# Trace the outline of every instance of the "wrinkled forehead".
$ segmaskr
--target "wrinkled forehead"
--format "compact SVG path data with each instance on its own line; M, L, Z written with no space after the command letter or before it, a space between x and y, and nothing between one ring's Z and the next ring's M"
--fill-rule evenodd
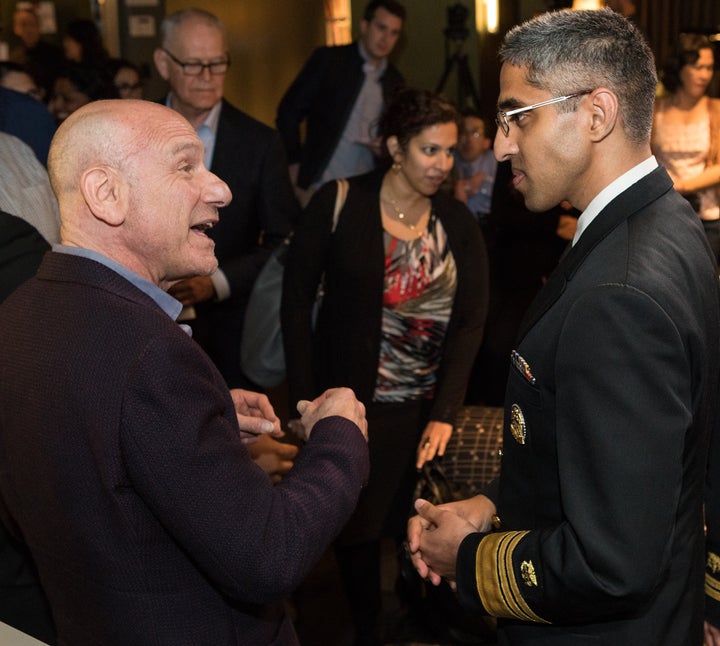
M202 158L203 145L196 132L187 121L175 114L169 115L158 113L144 120L140 119L132 123L126 125L125 131L127 138L127 144L132 153L141 155L148 153L154 156L168 160L181 156L186 156L199 154Z

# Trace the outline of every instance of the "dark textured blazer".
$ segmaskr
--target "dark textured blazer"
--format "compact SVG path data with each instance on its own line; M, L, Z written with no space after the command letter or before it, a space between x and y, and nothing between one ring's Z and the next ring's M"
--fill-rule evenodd
M16 216L0 211L0 303L4 300L23 282L34 275L44 253L49 250L50 246L35 228L20 218Z
M34 564L26 546L9 535L4 526L0 522L0 620L47 643L54 643L54 630L48 604L39 582ZM18 286L33 276L45 252L51 247L35 228L20 218L0 211L0 302L4 301Z
M356 41L348 45L316 48L281 100L278 108L276 124L282 138L290 163L300 163L297 185L304 189L319 180L334 152L346 125L364 80L363 61ZM381 80L385 104L395 92L404 85L404 79L395 66L389 62ZM306 136L302 144L300 125L306 119Z
M233 402L219 372L188 335L147 296L106 266L88 259L49 252L35 277L23 285L0 308L0 519L28 543L52 607L60 644L96 646L296 644L297 640L281 600L301 581L349 516L368 472L367 445L357 427L340 416L320 420L291 470L277 486L254 464L240 438Z
M238 384L241 333L248 297L256 277L271 252L289 233L299 214L299 207L290 182L285 154L277 132L223 101L219 119L215 146L210 170L227 183L232 193L232 202L220 211L220 222L207 233L215 242L215 253L231 287L231 298L221 302L211 301L196 306L197 320L191 324L195 338L209 354L231 385Z
M497 503L501 531L486 535L472 534L462 542L458 560L459 591L465 603L500 617L500 643L518 645L607 645L700 646L702 642L704 556L703 499L708 438L718 414L720 302L714 261L698 219L685 200L672 190L672 180L660 167L612 200L589 226L552 275L527 312L508 379L502 465Z
M329 182L313 196L293 237L286 266L281 313L291 401L311 397L329 386L350 386L362 402L372 401L377 378L380 347L385 264L385 255L379 196L383 173L376 171L350 179L346 203L339 215L336 231L331 234L331 223L336 193L336 182ZM487 305L487 261L484 244L475 219L463 204L439 191L432 199L432 205L447 234L458 272L458 285L438 372L431 420L454 423L456 413L463 400L469 372L481 340ZM314 334L310 325L316 290L324 271L325 291Z

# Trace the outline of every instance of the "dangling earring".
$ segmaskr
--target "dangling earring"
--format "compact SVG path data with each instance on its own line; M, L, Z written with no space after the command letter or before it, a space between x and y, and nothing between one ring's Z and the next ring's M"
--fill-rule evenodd
M398 161L394 161L392 165L392 170L397 174L399 173L402 168L402 164Z

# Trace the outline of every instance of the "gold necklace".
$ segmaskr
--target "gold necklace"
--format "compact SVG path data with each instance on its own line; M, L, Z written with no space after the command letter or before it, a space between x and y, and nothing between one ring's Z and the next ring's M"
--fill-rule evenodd
M406 216L405 210L400 207L395 199L390 197L386 194L383 199L392 206L392 208L399 223L408 228L413 232L417 232L417 225L422 218L422 214L417 223L406 222Z

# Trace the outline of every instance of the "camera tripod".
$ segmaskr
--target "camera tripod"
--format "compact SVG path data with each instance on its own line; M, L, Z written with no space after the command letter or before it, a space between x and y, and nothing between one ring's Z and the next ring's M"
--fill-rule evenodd
M456 104L459 110L472 105L476 108L480 108L479 96L474 84L469 66L467 55L463 50L463 42L461 41L454 52L450 56L449 51L448 43L446 43L446 61L444 69L435 91L439 93L443 91L451 74L455 68L457 72L457 99Z

